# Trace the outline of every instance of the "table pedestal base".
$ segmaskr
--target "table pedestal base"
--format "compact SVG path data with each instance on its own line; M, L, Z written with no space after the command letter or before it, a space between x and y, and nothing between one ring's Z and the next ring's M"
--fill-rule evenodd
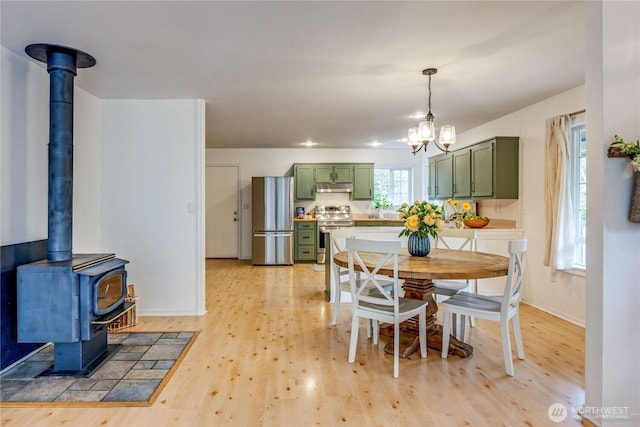
M433 292L434 286L431 280L406 279L403 288L405 292L404 298L409 298L430 301L426 307L427 315L427 346L442 352L442 326L436 323L437 304L433 296ZM419 349L419 329L418 318L417 316L404 322L400 326L400 357L405 358ZM452 336L451 335L448 354L465 358L472 354L474 348ZM393 339L394 334L393 325L387 324L380 326L380 337L386 337ZM385 346L385 352L389 354L393 354L393 342L388 342Z

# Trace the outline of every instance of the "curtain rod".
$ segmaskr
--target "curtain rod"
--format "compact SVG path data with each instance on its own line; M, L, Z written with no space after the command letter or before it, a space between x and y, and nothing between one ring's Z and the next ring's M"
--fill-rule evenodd
M581 109L583 110L579 110L568 114L566 115L572 116L583 113L587 112L586 111L585 109Z

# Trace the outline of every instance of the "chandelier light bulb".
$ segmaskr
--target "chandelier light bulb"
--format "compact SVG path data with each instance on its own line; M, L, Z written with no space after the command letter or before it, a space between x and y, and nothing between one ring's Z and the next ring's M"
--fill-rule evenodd
M440 130L440 134L439 141L442 146L448 147L456 142L456 135L455 126L451 125L443 125Z
M435 132L434 125L432 121L424 121L419 124L419 136L422 142L426 141L429 142L435 140Z
M416 147L421 143L419 133L419 128L417 127L413 127L408 129L408 145L413 146L411 147Z

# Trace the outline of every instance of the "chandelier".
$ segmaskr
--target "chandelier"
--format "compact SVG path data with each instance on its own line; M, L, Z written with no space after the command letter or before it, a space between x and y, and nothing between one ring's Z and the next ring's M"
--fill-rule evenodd
M431 76L437 73L437 68L427 68L422 71L422 74L428 76L428 112L425 117L425 121L419 123L419 127L413 127L408 130L408 145L412 147L414 155L422 149L426 152L428 144L433 141L438 149L446 153L449 151L450 145L454 144L456 139L455 126L451 125L444 125L440 127L439 141L436 141L436 137L434 123L434 117L431 111Z

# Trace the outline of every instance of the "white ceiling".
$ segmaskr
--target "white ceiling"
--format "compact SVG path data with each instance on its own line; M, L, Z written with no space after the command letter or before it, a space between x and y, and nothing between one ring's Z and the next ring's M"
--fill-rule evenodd
M201 98L206 100L206 144L208 148L300 148L303 141L314 140L322 148L362 148L375 139L386 147L399 147L408 127L418 124L409 114L427 109L427 80L421 69L434 66L440 70L432 79L432 108L436 125L455 123L458 133L584 83L585 38L584 1L352 1L255 1L67 1L0 1L0 42L4 47L26 58L24 47L35 42L67 45L95 56L97 66L77 71L76 85L101 99L162 99Z

